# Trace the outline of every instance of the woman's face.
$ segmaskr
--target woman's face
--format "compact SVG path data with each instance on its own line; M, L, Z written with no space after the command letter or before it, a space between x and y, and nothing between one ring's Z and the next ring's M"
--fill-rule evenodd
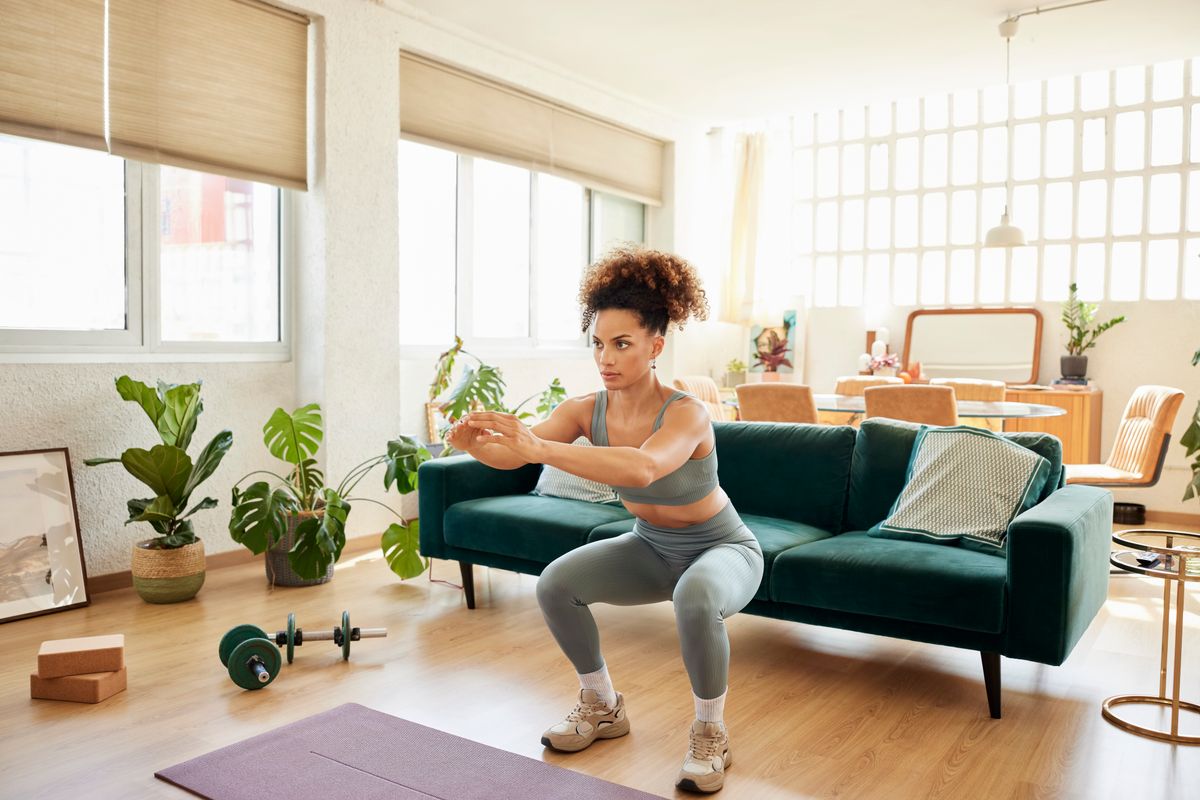
M592 342L594 358L606 389L617 389L631 385L651 370L651 360L661 353L665 340L663 336L651 333L644 328L634 312L626 309L603 309L597 313L593 328Z

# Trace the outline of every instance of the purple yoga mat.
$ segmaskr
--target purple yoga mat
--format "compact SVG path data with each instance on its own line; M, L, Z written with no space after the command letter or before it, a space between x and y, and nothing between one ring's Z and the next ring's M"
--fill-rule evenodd
M305 800L409 798L448 800L488 800L520 797L526 800L559 800L565 797L584 797L590 800L642 800L656 796L484 745L355 704L346 704L156 772L156 777L211 800L261 800L272 797Z

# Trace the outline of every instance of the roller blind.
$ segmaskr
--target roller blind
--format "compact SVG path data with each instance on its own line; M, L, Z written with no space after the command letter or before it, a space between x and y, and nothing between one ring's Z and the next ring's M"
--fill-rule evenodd
M164 3L157 0L109 0L109 147L113 154L133 159L161 163L302 189L306 188L306 94L308 19L253 0L214 0Z
M104 137L103 92L104 0L0 0L0 132L102 150L106 149Z
M554 174L595 188L661 206L664 142L503 84L405 51L400 56L400 130L403 137L436 144Z

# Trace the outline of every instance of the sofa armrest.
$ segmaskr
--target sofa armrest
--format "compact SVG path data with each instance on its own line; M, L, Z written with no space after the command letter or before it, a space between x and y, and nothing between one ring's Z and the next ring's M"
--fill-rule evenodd
M1106 600L1109 580L1108 558L1111 548L1113 502L1111 492L1091 486L1068 485L1017 517L1009 524L1007 548L1007 585L1009 609L1004 655L1054 665L1062 664Z
M541 469L541 464L529 464L513 470L501 470L485 465L467 454L429 460L421 464L418 471L418 508L420 551L423 556L443 558L446 550L442 524L445 511L450 506L461 501L487 497L526 493L535 488Z

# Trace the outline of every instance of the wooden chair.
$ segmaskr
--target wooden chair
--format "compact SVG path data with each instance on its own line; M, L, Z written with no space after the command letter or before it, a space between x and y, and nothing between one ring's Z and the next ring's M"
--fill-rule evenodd
M867 418L883 417L939 426L949 426L958 424L957 406L954 389L948 386L903 385L899 386L879 386L867 387L864 391Z
M835 386L835 393L840 395L861 396L867 387L881 385L903 385L903 379L896 377L854 375L856 376L842 376L837 379ZM846 424L857 426L862 418L862 414L850 412L836 412L820 411L818 415L818 421L822 424L839 425Z
M934 378L929 381L929 385L949 386L954 389L956 400L992 402L1001 402L1005 400L1006 385L1003 381L963 378ZM1003 430L1003 420L994 418L984 418L964 417L960 419L961 424L979 427L998 432Z
M736 419L737 411L722 402L719 389L715 381L710 377L701 375L692 375L673 379L672 385L675 389L689 393L704 402L709 412L710 417L715 421Z
M1154 385L1138 386L1125 407L1112 450L1106 462L1102 464L1064 464L1066 483L1128 488L1153 486L1159 479L1170 440L1170 432L1184 398L1184 392L1172 387Z
M736 389L740 419L748 421L767 421L817 424L817 411L810 386L790 383L750 383L737 385Z

